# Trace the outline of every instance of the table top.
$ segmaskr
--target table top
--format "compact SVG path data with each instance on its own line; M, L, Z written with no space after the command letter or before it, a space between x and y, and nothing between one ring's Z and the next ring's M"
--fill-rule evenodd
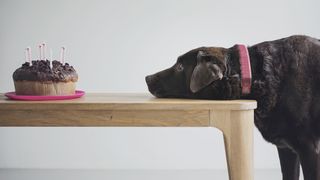
M160 98L156 98L149 94L145 93L87 93L84 97L76 99L70 100L44 101L20 101L10 100L2 94L0 94L0 110L33 110L50 109L54 110L63 109L67 108L77 110L99 110L103 109L124 110L138 110L163 110L167 109L184 110L199 110L216 109L239 110L248 110L255 109L257 105L256 101L252 100L210 100L182 99Z
M77 99L69 100L47 101L15 101L7 99L3 94L0 94L0 126L131 126L148 127L152 126L180 127L207 127L212 125L213 119L224 119L229 117L229 115L221 114L211 115L213 111L226 112L236 111L241 112L251 111L257 107L256 101L250 100L236 100L226 101L204 100L182 99L164 99L156 98L149 94L117 93L87 93L84 97Z

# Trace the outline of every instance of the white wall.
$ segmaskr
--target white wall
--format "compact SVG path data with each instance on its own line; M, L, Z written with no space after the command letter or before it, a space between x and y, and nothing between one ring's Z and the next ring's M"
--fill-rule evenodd
M296 34L305 34L320 38L320 1L316 0L270 0L261 2L254 0L249 1L213 0L178 1L164 0L92 0L88 1L58 0L53 1L45 0L0 0L0 92L13 91L12 72L24 62L24 47L31 46L35 49L37 44L44 41L53 48L55 56L58 57L58 48L63 45L67 47L67 59L78 71L81 77L77 88L91 92L147 92L144 76L170 66L174 63L177 56L193 48L200 46L220 46L229 47L236 43L253 44L266 40L270 40ZM225 168L223 145L220 133L212 128L0 128L0 168L12 167L33 168L117 168L175 169ZM265 142L256 130L255 135L255 168L279 168L275 147Z

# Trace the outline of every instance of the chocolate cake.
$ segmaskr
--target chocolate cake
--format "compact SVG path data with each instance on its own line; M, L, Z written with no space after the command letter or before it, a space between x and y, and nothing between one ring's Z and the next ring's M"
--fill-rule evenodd
M31 62L33 63L26 62L19 68L13 73L13 77L16 93L18 95L70 95L75 93L75 89L77 80L78 80L78 76L74 68L67 63L63 64L56 60L52 61L52 68L50 65L50 61L46 60L36 60Z

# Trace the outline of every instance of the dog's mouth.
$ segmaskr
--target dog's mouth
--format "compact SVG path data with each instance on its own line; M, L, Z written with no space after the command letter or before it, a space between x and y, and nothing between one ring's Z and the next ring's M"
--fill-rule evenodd
M155 97L160 98L165 98L166 97L163 93L155 91L155 92L152 93Z
M146 78L146 82L148 87L149 92L153 95L158 98L184 98L188 96L181 95L184 93L176 93L169 91L165 90L164 86L163 85L160 80L151 76L147 76Z
M166 95L165 91L161 88L157 86L153 85L148 85L149 92L153 95L158 98L162 98L166 97Z
M188 98L188 96L181 94L177 93L176 95L172 94L169 93L164 90L160 87L149 87L149 90L151 94L158 98Z
M164 90L160 84L161 83L154 83L152 84L148 84L148 89L151 94L158 98L166 98L175 97L171 95L170 95Z
M155 76L150 75L152 76L148 76L145 78L148 88L149 92L156 97L161 98L165 96L164 90L163 89L160 85L160 83L156 80L157 79L153 77Z

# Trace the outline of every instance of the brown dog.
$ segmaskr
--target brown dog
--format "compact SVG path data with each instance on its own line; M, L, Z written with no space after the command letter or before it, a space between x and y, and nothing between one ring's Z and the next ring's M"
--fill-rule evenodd
M305 180L320 180L320 156L319 152L320 122L320 40L305 36L292 36L287 38L260 43L244 49L239 45L229 48L203 47L192 50L179 57L176 63L170 68L145 78L150 92L157 97L193 98L206 99L255 99L258 103L258 107L255 112L255 124L265 139L277 146L284 180L299 180L299 167L301 163Z

